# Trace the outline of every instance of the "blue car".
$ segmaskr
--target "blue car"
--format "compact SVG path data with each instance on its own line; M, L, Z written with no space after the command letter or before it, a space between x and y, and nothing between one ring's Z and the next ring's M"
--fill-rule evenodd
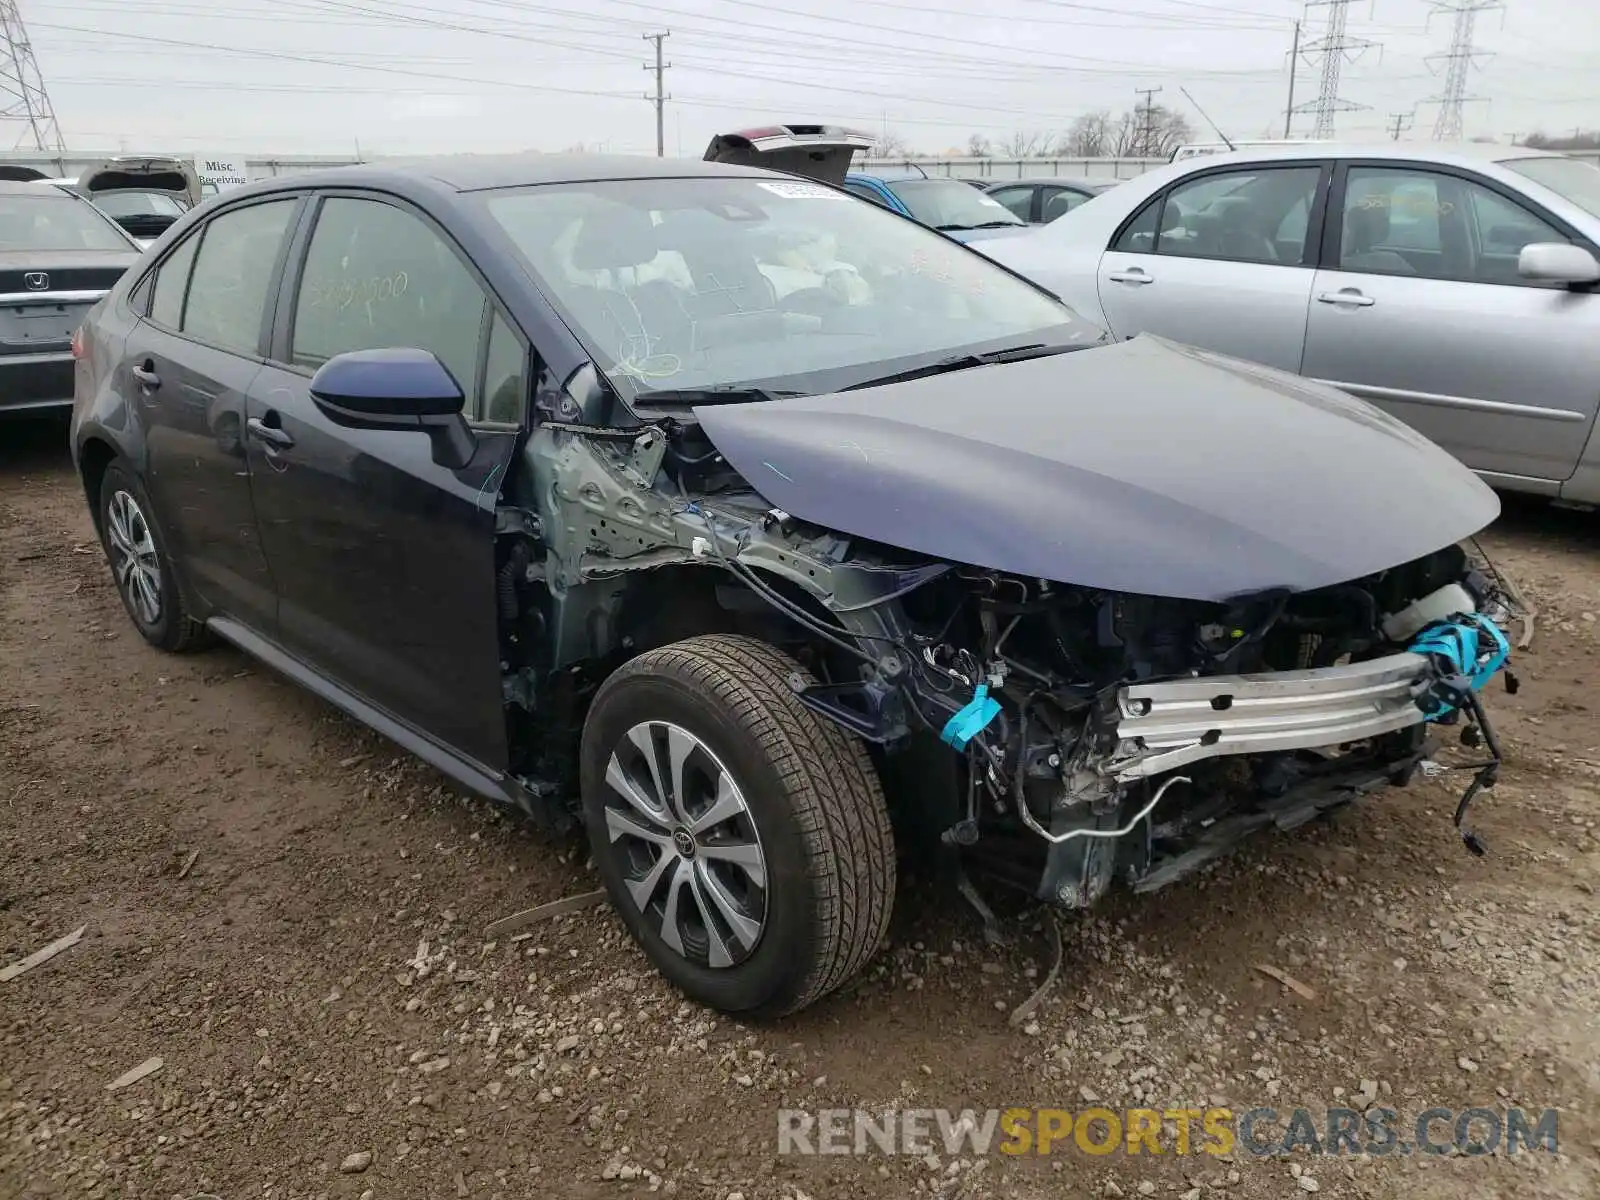
M831 125L773 125L714 137L704 157L709 161L738 163L783 171L834 185L965 242L1024 233L1030 227L1001 203L959 179L930 176L911 166L895 174L870 174L849 170L854 154L871 146L871 136Z

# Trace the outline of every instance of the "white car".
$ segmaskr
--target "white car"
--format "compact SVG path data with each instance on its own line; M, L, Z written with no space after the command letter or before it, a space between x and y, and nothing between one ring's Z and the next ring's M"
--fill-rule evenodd
M1188 158L1136 177L1023 236L973 247L1038 282L1122 339L1148 333L1306 376L1375 403L1416 428L1498 487L1600 505L1600 293L1600 169L1570 156L1496 145L1308 144Z

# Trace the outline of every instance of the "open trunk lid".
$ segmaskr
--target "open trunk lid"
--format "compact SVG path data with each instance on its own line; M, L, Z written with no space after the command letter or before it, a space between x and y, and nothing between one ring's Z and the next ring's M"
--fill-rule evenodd
M189 208L199 204L202 198L201 183L192 163L177 158L162 156L116 156L83 171L78 180L79 188L92 199L101 192L136 190L168 192L177 197Z
M870 135L836 126L788 124L760 127L718 135L712 138L703 160L760 167L816 180L836 186L842 185L856 151L865 151L873 144Z

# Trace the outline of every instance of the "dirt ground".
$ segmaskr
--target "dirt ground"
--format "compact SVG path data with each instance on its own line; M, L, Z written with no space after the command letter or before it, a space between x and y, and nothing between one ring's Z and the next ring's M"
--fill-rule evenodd
M493 942L483 930L496 917L596 886L583 861L461 793L427 768L231 649L174 659L146 647L122 613L56 426L0 428L0 966L86 925L81 943L0 987L0 1195L174 1198L676 1196L755 1200L942 1196L1383 1197L1600 1196L1600 690L1600 517L1514 504L1484 544L1540 610L1533 650L1517 656L1522 692L1490 694L1509 757L1500 787L1475 810L1489 856L1469 856L1449 824L1460 775L1386 794L1314 827L1260 840L1207 873L1149 897L1118 896L1092 917L1064 919L1061 977L1030 1023L1013 1030L1005 1018L1048 967L1049 939L1033 917L1010 922L1005 946L989 949L959 902L912 880L900 896L892 945L856 988L778 1026L748 1027L686 1005L658 979L602 906ZM1410 1119L1427 1107L1559 1109L1560 1152L1435 1157L1090 1155L1069 1144L1048 1156L778 1156L778 1108L1086 1106L1092 1097L1110 1107L1390 1105ZM106 1085L155 1055L162 1069L119 1091ZM1308 999L1255 970L1271 964L1307 986Z

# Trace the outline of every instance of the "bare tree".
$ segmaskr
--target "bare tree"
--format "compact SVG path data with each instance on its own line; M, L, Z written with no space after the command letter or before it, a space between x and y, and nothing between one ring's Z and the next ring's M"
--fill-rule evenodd
M906 139L892 131L884 131L873 143L866 153L869 158L906 158L911 156L912 152Z
M1089 158L1106 156L1110 151L1113 135L1113 120L1109 111L1102 109L1078 117L1058 144L1057 151L1061 156Z
M1019 131L1013 132L1004 144L1005 151L1009 157L1016 158L1042 157L1050 153L1054 140L1050 133Z
M1530 134L1522 140L1522 144L1530 148L1562 151L1567 150L1583 150L1600 148L1600 134L1575 130L1571 136L1551 136L1540 133Z
M991 153L991 143L985 135L978 133L974 133L969 136L967 143L967 156L977 158L988 157Z
M1138 157L1167 158L1179 146L1193 138L1192 128L1184 116L1164 106L1155 105L1149 108L1137 107L1126 111L1112 124L1109 141L1114 157Z

